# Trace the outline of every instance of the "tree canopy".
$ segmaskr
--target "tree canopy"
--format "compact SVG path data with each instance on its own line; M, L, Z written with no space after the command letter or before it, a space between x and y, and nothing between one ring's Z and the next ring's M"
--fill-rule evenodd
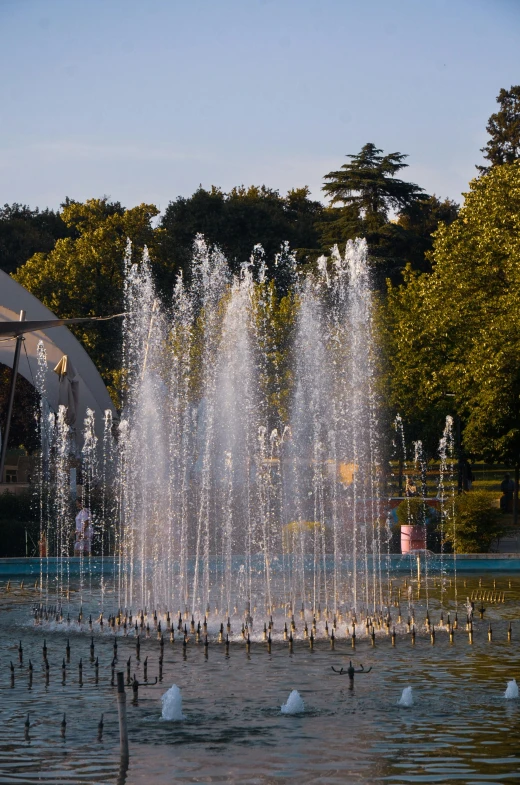
M441 223L434 236L433 271L430 275L407 271L405 287L390 286L385 316L388 360L390 364L391 399L394 406L420 422L447 408L458 413L462 420L464 444L468 451L490 458L517 462L520 455L520 367L517 361L520 350L520 303L518 297L520 286L520 161L491 168L489 173L472 182L460 215L449 227Z
M408 156L398 152L382 155L383 151L371 143L366 143L358 154L347 155L351 160L339 169L325 175L326 182L322 189L330 198L333 205L341 203L348 208L353 208L356 214L368 229L372 228L377 229L388 220L388 214L391 209L399 211L413 202L424 190L418 186L396 178L395 174L408 165L403 160Z
M309 199L309 191L307 187L289 191L286 196L281 196L278 191L264 187L252 186L248 188L238 187L227 193L213 186L209 191L201 187L189 198L180 197L169 203L160 222L161 236L158 242L159 273L163 287L172 287L176 274L181 269L188 279L194 240L197 234L203 234L208 244L218 246L226 255L232 271L236 273L240 270L240 265L247 262L256 244L261 244L265 251L265 258L269 277L276 277L274 258L286 240L301 259L309 249L318 254L319 238L316 223L323 211L322 203Z
M9 274L13 273L37 252L50 253L58 239L73 236L74 231L65 224L60 213L47 209L41 211L37 208L33 210L29 206L15 203L11 205L6 204L0 210L0 269Z
M449 226L457 217L459 210L459 204L449 199L440 200L436 195L424 196L415 200L401 211L395 223L400 231L394 231L393 235L394 253L414 270L421 272L431 272L431 251L433 247L433 235L441 222Z
M15 396L16 405L13 410L13 414L11 423L9 443L18 447L22 446L30 453L38 449L40 445L35 416L38 404L38 395L33 385L22 376L18 375L16 383ZM8 402L12 373L12 369L0 363L0 424L4 425L7 413Z
M442 270L441 243L450 226L467 227L467 217L458 219L458 204L426 193L420 186L397 177L407 165L404 152L385 153L372 143L365 144L359 153L347 156L347 163L325 176L324 192L331 200L330 207L311 199L308 187L292 189L285 196L265 186L237 187L226 193L216 186L170 202L157 226L152 225L159 212L153 204L128 209L108 199L91 199L82 204L66 198L60 212L31 210L20 205L6 206L0 215L0 238L20 234L16 255L11 249L4 257L17 279L60 316L104 315L122 310L124 257L127 237L132 240L134 260L140 259L145 244L149 247L153 270L160 290L169 301L179 271L189 283L194 238L203 233L207 243L222 249L234 274L245 264L257 265L260 244L265 250L262 263L270 293L267 301L276 313L277 341L283 347L281 332L291 329L292 288L300 265L311 265L323 251L361 235L367 238L378 284L389 276L392 283L387 306L381 310L382 328L393 354L388 364L385 392L390 389L391 403L417 425L415 436L428 442L428 432L437 439L444 416L454 408L445 395L454 389L444 365L448 353L441 324L439 340L433 343L427 325L438 323L444 310L433 303L431 292ZM74 329L99 369L118 404L120 326L113 321ZM426 370L435 354L436 382L433 386ZM287 373L282 356L276 357L275 365ZM468 404L457 399L459 410L466 412ZM465 436L469 439L472 426L468 419ZM459 277L469 273L461 262ZM278 409L283 409L281 385ZM413 360L407 353L413 347ZM415 327L425 324L422 332Z
M155 236L151 221L158 213L156 206L144 204L126 211L119 203L111 203L106 199L90 199L84 203L69 201L64 205L61 215L65 224L76 236L58 240L51 252L34 254L13 276L48 307L63 318L78 316L107 315L123 311L123 296L124 261L127 238L131 239L133 259L140 260L145 245L149 246L153 255L155 244ZM119 367L120 327L115 320L72 328L91 356L116 400L118 371Z
M448 200L442 202L435 196L428 196L418 185L399 179L394 175L407 166L405 162L406 155L398 152L386 154L372 143L367 143L358 154L346 156L351 160L339 169L326 174L323 190L330 198L331 205L325 212L320 226L322 248L326 250L336 243L342 243L360 236L366 237L375 266L376 279L381 283L389 275L395 283L400 281L402 270L408 262L414 269L429 270L427 255L431 247L431 235L440 220L449 222L456 217L458 206Z
M499 111L490 116L486 129L490 137L484 148L480 149L486 159L490 162L490 166L477 166L480 172L484 173L494 166L499 166L505 163L511 163L520 158L520 85L512 86L509 91L502 88L496 100L500 107Z

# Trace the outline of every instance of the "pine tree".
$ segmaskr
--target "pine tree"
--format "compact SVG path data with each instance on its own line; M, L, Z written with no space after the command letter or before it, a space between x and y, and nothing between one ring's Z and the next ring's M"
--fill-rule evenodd
M407 166L405 162L406 155L397 152L386 155L372 143L366 143L358 154L346 156L351 160L339 169L325 175L324 191L331 199L331 207L326 210L320 224L322 248L327 251L334 243L342 243L359 236L365 237L369 245L371 257L376 261L376 278L380 285L387 276L398 278L404 265L402 250L406 244L407 232L392 220L392 213L399 214L418 200L424 197L424 190L417 185L394 177L398 172Z
M507 163L511 163L520 158L520 85L510 87L509 91L502 88L496 100L500 107L499 111L490 116L486 129L490 137L485 147L480 149L486 159L490 162L491 166L479 166L475 167L482 173L486 173L494 166L498 166Z
M332 205L341 203L347 208L352 208L357 217L362 220L368 230L376 230L388 221L389 210L400 211L415 200L424 191L419 186L396 178L395 174L408 165L403 161L407 156L398 152L382 155L382 150L375 147L374 143L366 143L358 155L348 155L350 162L343 165L340 170L331 172L325 176L324 192L330 197Z

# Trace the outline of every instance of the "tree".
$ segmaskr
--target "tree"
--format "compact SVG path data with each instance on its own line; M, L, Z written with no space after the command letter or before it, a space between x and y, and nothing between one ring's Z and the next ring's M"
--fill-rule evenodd
M77 236L58 240L50 253L37 253L20 268L14 277L61 318L84 316L102 316L121 312L123 308L123 292L124 260L127 238L132 241L132 259L137 262L141 259L144 246L148 245L153 256L156 238L150 221L160 212L154 205L144 204L127 210L118 203L110 203L106 198L77 203L69 200L63 205L62 218L66 225ZM120 324L115 320L73 328L101 373L116 403L118 399Z
M259 361L259 383L268 402L267 416L271 428L275 427L280 428L289 421L290 406L293 392L293 370L291 360L294 336L297 319L297 298L293 291L288 292L281 297L273 279L271 281L255 285L253 303L258 344L261 350Z
M406 242L406 232L403 227L390 220L392 212L399 214L423 197L424 190L415 184L398 179L395 175L408 165L404 162L407 155L397 152L383 155L383 151L371 143L366 143L358 154L346 156L351 160L338 170L326 174L323 190L332 202L321 224L321 241L324 248L361 236L366 237L380 280L403 266L401 254Z
M40 445L36 421L36 415L38 404L38 395L34 387L20 373L17 377L15 393L15 403L10 427L9 444L13 447L23 447L30 453L39 449ZM12 369L0 363L0 425L3 431L6 420L10 387L12 375Z
M491 166L476 166L481 173L486 173L493 167L507 163L511 163L520 158L520 85L510 87L509 91L502 88L496 100L500 107L499 111L490 116L486 129L490 137L484 148L480 148L486 158L490 162Z
M0 210L0 269L9 274L13 273L37 252L49 253L53 248L57 240L74 235L74 231L64 223L60 213L47 209L41 211L37 208L33 210L26 205L14 203L10 205L6 204Z
M396 223L399 228L403 229L404 233L400 235L394 234L394 247L398 255L402 257L405 264L410 264L412 270L422 272L431 272L431 251L433 247L433 235L441 222L449 226L457 217L459 210L459 204L447 198L441 201L437 196L433 195L416 199L404 208L398 216Z
M372 226L376 229L388 221L388 215L390 208L398 211L411 203L423 190L419 186L395 178L396 173L408 165L403 161L407 156L398 152L385 155L380 155L383 151L375 147L374 143L366 143L358 155L346 155L352 162L344 164L339 170L326 174L324 179L329 181L323 187L324 192L330 197L333 205L339 203L354 208L367 227Z
M26 556L26 546L29 556L38 556L39 518L37 506L34 502L34 497L31 491L15 494L6 490L0 494L0 528L2 535L0 546L0 558Z
M448 408L462 418L465 451L492 460L502 460L518 465L520 457L520 367L516 360L520 351L520 161L492 168L486 176L472 182L459 216L449 227L442 223L434 235L433 272L429 275L407 271L404 287L390 287L384 314L392 402L405 418L416 420L432 417Z
M405 270L402 282L392 285L389 280L387 297L380 300L377 313L379 330L383 350L382 355L381 396L387 403L392 415L401 414L405 425L407 441L411 442L421 440L426 459L437 457L439 441L447 415L453 412L453 399L445 394L450 389L433 387L430 369L441 366L445 359L444 347L441 342L432 341L428 328L428 314L423 289L429 276L416 274L409 266Z
M310 253L318 253L318 233L315 225L323 210L323 206L318 202L309 199L309 190L305 188L292 190L283 198L278 192L264 186L248 188L238 187L225 194L220 188L213 187L208 191L201 187L189 198L179 197L168 205L160 223L162 231L158 244L160 283L163 290L171 292L177 272L182 269L185 279L189 281L193 244L196 234L203 234L209 245L216 245L224 252L234 273L238 273L242 264L248 261L255 245L260 244L264 247L268 277L276 278L275 257L284 241L288 241L301 261Z
M446 536L447 540L452 546L455 553L473 553L488 552L493 541L503 536L504 528L499 509L495 507L489 493L482 491L474 491L460 495L455 501L454 509L449 515Z

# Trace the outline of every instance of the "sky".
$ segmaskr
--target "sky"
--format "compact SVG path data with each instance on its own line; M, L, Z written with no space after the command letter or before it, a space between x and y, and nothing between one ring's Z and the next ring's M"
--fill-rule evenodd
M345 156L371 141L386 152L406 152L409 166L401 175L432 193L459 201L476 171L487 136L485 128L500 89L520 82L520 0L158 0L0 0L0 204L15 202L56 209L66 196L78 200L107 195L129 207L148 201L163 210L171 200L215 184L226 191L237 185L264 184L283 193L291 188L309 186L314 197L322 200L323 175L345 163Z

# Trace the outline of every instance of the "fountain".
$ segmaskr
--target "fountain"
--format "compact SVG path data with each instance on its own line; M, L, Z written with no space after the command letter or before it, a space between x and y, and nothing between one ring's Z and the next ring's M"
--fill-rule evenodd
M398 702L398 706L408 708L412 707L414 704L413 691L411 686L403 688L402 694Z
M171 303L161 304L154 289L150 264L146 254L139 266L126 263L123 371L125 398L121 419L115 428L107 412L103 444L97 443L92 412L86 413L81 464L83 505L93 510L94 544L102 559L102 574L110 557L117 608L180 610L201 618L216 610L219 620L238 613L270 615L281 608L311 612L382 611L388 588L385 570L386 534L381 522L381 464L376 385L377 350L372 328L372 302L365 241L348 242L344 256L335 248L330 259L320 258L316 271L296 280L296 262L285 247L276 263L285 266L296 282L285 303L290 310L286 332L273 330L273 313L280 303L277 293L265 279L265 266L258 248L239 276L231 277L225 257L197 238L189 287L179 276ZM58 557L57 603L61 605L68 592L67 519L70 490L66 413L61 411L53 428L55 501L44 529L50 552ZM92 576L90 554L79 553L81 596ZM42 562L42 583L49 603L49 580ZM101 606L109 584L103 576Z
M281 706L281 714L301 714L305 712L305 705L303 700L297 690L292 690L288 698L286 703Z
M161 698L162 704L162 719L173 721L184 721L186 718L182 711L182 697L181 692L178 686L174 684L167 692L163 694Z
M511 700L518 699L519 695L519 690L518 685L515 679L511 679L513 680L508 681L504 696L506 699Z

